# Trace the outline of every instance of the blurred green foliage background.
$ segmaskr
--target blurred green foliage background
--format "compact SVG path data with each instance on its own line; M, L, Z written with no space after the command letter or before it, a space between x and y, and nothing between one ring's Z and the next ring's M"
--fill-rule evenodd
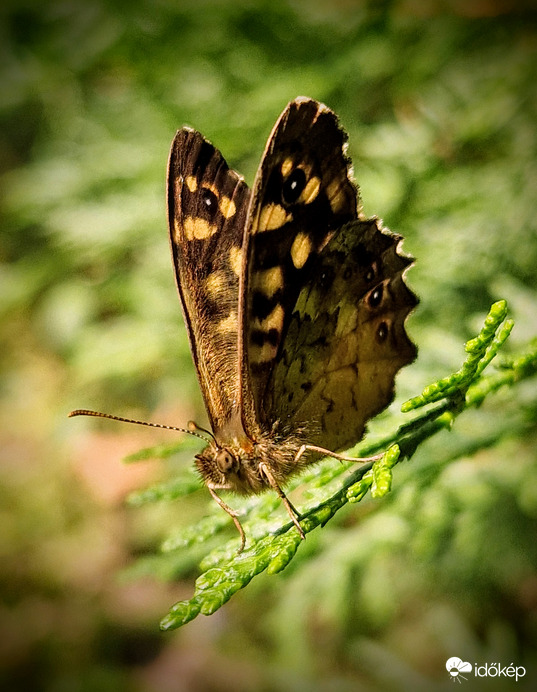
M158 621L173 601L190 596L196 571L194 558L177 556L182 577L165 583L149 575L131 581L117 576L174 528L207 511L207 493L174 505L126 509L123 500L128 491L164 476L162 463L121 466L120 457L145 445L173 440L168 433L125 428L116 423L65 419L71 408L87 407L179 425L205 418L176 297L166 234L164 180L168 148L176 128L186 123L202 131L251 184L271 126L287 102L300 94L320 99L336 111L350 136L350 150L366 213L380 215L388 226L406 237L404 248L418 259L408 279L422 301L408 325L421 355L398 379L398 403L461 364L463 341L474 334L492 301L506 297L516 324L510 345L516 349L537 333L537 18L529 3L487 0L447 1L260 0L60 1L5 0L0 11L1 341L0 676L1 690L174 692L182 690L441 690L452 684L443 665L449 657L527 666L528 675L519 688L537 678L537 545L536 382L498 393L494 401L458 420L455 429L424 445L411 462L396 470L393 493L386 499L348 508L336 522L310 535L290 568L280 576L260 577L211 618L199 618L174 634L158 633ZM191 464L191 452L171 458L167 471ZM514 682L494 680L494 690L511 689ZM372 434L387 422L374 422Z

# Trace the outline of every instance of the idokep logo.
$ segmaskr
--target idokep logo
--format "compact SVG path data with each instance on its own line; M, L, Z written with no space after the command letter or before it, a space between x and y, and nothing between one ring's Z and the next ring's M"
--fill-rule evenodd
M520 678L525 676L527 670L522 666L516 666L512 663L507 666L503 666L499 663L487 663L480 665L474 662L474 666L469 662L465 662L458 657L451 657L446 662L446 669L452 681L461 683L462 680L468 680L473 670L473 677L504 677L515 678L516 682Z
M450 657L446 662L446 668L453 682L457 681L460 685L462 679L466 680L469 678L466 676L462 673L472 673L472 667L471 663L467 662L463 662L460 658L456 657Z

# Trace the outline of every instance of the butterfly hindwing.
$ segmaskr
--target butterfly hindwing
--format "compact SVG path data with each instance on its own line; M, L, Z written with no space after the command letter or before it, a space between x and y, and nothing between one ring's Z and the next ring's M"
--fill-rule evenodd
M247 215L250 192L244 181L235 171L231 170L218 150L197 132L185 127L177 132L170 153L168 169L168 218L175 275L194 360L211 425L216 431L228 420L239 399L238 330L239 281L242 263L242 244Z
M308 442L333 451L346 449L362 437L366 421L385 408L393 398L394 378L398 370L415 358L416 349L405 333L404 321L418 300L404 282L404 273L413 260L397 251L402 237L383 230L377 218L356 220L343 227L317 258L310 279L303 287L294 308L284 342L276 361L264 403L267 417L279 420L282 425L291 429L308 424Z

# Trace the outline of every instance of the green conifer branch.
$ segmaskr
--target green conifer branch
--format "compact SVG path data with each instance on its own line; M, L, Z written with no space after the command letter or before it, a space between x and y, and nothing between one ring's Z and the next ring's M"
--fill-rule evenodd
M537 339L530 343L525 353L501 361L500 368L491 374L482 375L512 332L513 322L506 319L507 306L504 300L493 305L479 334L465 345L467 357L458 371L424 388L422 394L404 403L402 409L407 412L429 405L436 404L413 420L400 426L397 431L372 444L360 446L360 456L386 450L382 458L362 465L349 473L355 464L326 462L309 469L290 486L307 483L313 501L300 520L305 535L327 523L345 504L360 502L369 491L373 498L381 498L391 490L393 469L400 462L411 457L421 443L443 429L450 429L456 418L468 408L479 406L485 398L505 385L509 385L535 374L537 370ZM280 572L292 561L302 541L292 522L276 525L272 516L279 499L266 494L243 501L242 509L247 511L248 519L243 523L249 539L245 550L237 555L237 539L233 539L209 552L201 562L202 573L196 581L192 599L176 603L161 623L162 630L174 629L185 624L201 613L207 615L216 611L258 574L264 571L273 574ZM229 524L229 518L217 508L218 514L213 513L168 539L162 546L163 552L171 553L207 543ZM194 491L193 477L187 476L136 494L131 501L135 503L173 498Z

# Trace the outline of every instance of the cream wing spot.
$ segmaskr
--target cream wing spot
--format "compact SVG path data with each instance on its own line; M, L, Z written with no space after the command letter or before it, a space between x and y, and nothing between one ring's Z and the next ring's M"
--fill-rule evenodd
M281 173L283 178L286 179L293 169L294 167L294 162L292 158L288 157L282 162L281 167Z
M274 329L280 332L282 328L285 314L283 308L280 304L277 304L268 316L262 320L257 319L253 322L256 328L267 333Z
M220 332L230 332L234 333L238 331L238 318L236 312L231 312L227 317L221 320L218 324L218 328Z
M336 214L345 209L348 199L345 191L347 180L342 178L336 178L327 185L326 192L332 211Z
M274 230L282 227L286 223L292 220L293 216L284 209L284 207L278 204L271 203L264 206L261 210L258 223L257 232L260 232Z
M185 179L185 183L190 192L194 193L197 189L197 181L196 177L192 176L187 176Z
M225 219L229 220L235 215L236 211L236 205L234 201L227 196L223 195L219 200L219 209L222 215Z
M249 358L252 363L260 364L271 361L275 358L277 351L277 346L274 345L266 341L262 346L254 345L250 346L249 353Z
M314 176L308 180L305 187L300 196L299 201L305 204L309 204L313 202L318 196L321 184L320 178Z
M241 276L242 266L242 249L239 247L232 247L229 254L229 263L232 270L237 276Z
M217 225L211 224L205 219L189 216L184 219L184 228L185 234L188 240L195 240L193 239L201 240L209 238L216 233L218 229Z
M299 232L293 242L291 249L291 258L296 269L301 269L307 261L311 253L312 247L311 240L307 234L303 232Z
M252 283L254 289L264 294L267 298L271 298L279 289L283 288L284 282L283 271L280 266L276 266L269 269L257 272L257 274L252 278L255 279Z
M210 274L207 278L205 283L207 292L211 298L214 298L221 294L226 288L228 283L226 275L224 271L215 271Z

